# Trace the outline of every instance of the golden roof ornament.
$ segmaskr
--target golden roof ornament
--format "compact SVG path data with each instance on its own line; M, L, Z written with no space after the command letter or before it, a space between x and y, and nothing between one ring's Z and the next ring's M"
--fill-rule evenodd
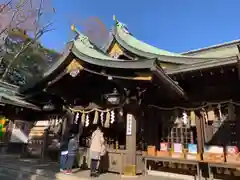
M71 30L78 35L77 36L77 37L82 43L90 48L94 48L94 47L89 40L89 38L78 31L75 25L73 25L75 24L71 25Z
M74 24L71 25L71 30L78 35L82 34L79 32Z

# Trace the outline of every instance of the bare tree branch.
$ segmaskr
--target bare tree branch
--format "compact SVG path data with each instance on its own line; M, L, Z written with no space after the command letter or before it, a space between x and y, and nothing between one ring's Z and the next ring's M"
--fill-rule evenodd
M39 8L38 6L35 10L33 9L33 11L37 12L37 15L33 23L35 23L36 24L34 32L34 36L31 40L26 43L22 44L21 48L20 49L9 63L6 68L1 78L3 80L5 79L9 71L18 58L32 45L37 41L46 33L55 29L52 28L52 29L49 28L53 26L53 22L49 22L43 26L41 28L40 24L40 20L42 16L43 12L43 6L44 0L40 0ZM16 24L14 26L18 27L18 23L23 23L27 21L29 17L28 16L24 16L24 13L23 16L23 21L20 21ZM29 0L30 6L32 9L33 7L33 3L32 0ZM24 3L22 3L19 7L24 8L22 7L26 4ZM21 9L19 10L16 11L22 13ZM28 0L22 0L25 2ZM11 18L14 19L14 18L15 17ZM6 28L5 31L7 30ZM23 8L22 10L24 10Z
M27 0L20 0L20 1L16 6L16 8L13 8L8 11L5 15L5 17L8 16L11 16L11 12L9 11L13 11L12 17L11 18L6 26L0 31L0 35L4 33L9 29L13 29L18 27L21 23L23 23L27 21L29 17L24 15L24 10L23 8L25 4L26 6ZM12 0L10 0L1 10L0 12L2 13L8 6L10 4L14 1ZM16 21L15 24L11 24L15 21ZM24 19L19 19L21 18L20 17L23 18ZM21 16L19 17L17 16ZM6 17L8 18L10 17ZM1 23L3 23L2 21Z
M2 5L0 9L0 13L1 13L14 1L12 0L9 1L5 4Z

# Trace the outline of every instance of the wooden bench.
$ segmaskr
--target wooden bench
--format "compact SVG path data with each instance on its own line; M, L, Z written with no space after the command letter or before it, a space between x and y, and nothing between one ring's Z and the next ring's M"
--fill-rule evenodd
M151 170L147 167L147 163L148 161L163 162L167 162L183 164L187 164L196 166L197 170L197 178L200 179L201 179L202 175L201 170L200 172L199 161L195 160L178 159L177 158L167 157L161 157L147 156L142 157L144 158L144 163L145 161L144 166L145 166L144 169L144 173L146 176L149 170Z

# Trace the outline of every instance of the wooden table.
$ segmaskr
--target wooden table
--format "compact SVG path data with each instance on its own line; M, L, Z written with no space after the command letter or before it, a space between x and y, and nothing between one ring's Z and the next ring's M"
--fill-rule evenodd
M197 169L197 176L199 180L200 180L202 176L199 165L199 161L195 160L178 159L177 158L167 157L159 157L149 156L145 156L144 159L145 163L144 166L145 166L144 170L144 174L147 175L147 173L149 170L147 166L147 161L164 162L170 162L174 163L187 164L195 165Z

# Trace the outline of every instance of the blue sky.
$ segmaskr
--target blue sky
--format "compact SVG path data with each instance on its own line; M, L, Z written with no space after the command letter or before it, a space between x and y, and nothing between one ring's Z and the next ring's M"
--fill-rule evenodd
M113 24L112 16L115 14L118 20L124 23L128 26L130 32L134 34L135 37L159 48L175 52L183 52L216 44L234 40L240 38L240 25L239 14L240 0L146 0L121 0L115 1L111 0L53 0L56 11L55 20L56 31L46 34L41 41L48 47L59 50L63 50L65 43L70 39L70 26L73 19L83 20L89 17L96 16L103 22L109 30Z

